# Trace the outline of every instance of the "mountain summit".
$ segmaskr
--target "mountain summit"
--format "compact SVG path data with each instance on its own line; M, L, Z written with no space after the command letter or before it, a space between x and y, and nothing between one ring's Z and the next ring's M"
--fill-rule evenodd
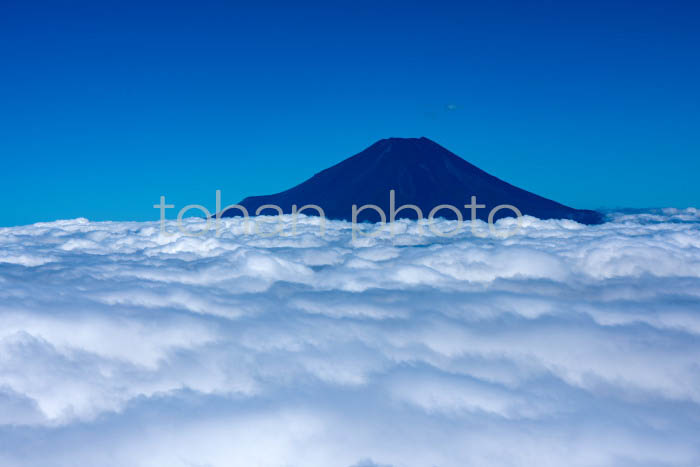
M587 224L602 223L602 216L598 212L571 208L511 185L485 172L429 139L423 138L392 138L380 140L359 153L315 175L301 184L277 194L247 197L239 203L253 216L262 205L277 205L286 213L290 213L293 205L302 206L312 204L322 207L328 219L351 220L353 204L360 206L371 204L379 206L389 216L389 190L395 190L396 208L405 204L413 204L421 209L425 218L435 206L448 204L460 209L465 219L471 219L471 211L463 207L475 196L478 203L487 206L475 212L479 219L486 220L491 209L504 204L515 206L524 214L543 219L570 219ZM415 210L403 209L395 217L416 218ZM435 215L455 219L455 213L443 208ZM495 219L513 214L509 209L502 209L496 214ZM221 215L225 217L240 215L239 210L229 210ZM316 211L309 209L303 213L314 215ZM374 210L362 212L373 214ZM261 213L271 214L272 210Z

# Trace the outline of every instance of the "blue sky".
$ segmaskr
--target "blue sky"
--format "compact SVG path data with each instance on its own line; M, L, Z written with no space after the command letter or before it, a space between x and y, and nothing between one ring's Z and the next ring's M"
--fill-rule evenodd
M232 2L9 2L0 6L0 155L3 161L1 226L83 216L93 220L156 220L159 212L152 208L162 194L178 207L195 202L213 207L215 190L221 188L225 205L246 196L280 191L388 136L427 136L487 171L518 186L576 207L683 207L700 205L700 156L700 33L696 24L700 8L695 2L404 2L264 3L242 6Z

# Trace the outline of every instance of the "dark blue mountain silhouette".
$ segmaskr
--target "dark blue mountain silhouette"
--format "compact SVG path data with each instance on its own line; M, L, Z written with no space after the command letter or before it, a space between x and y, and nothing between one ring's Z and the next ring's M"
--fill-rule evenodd
M315 175L303 183L278 194L248 197L239 203L253 216L259 207L268 204L279 206L286 213L292 213L292 205L303 206L311 203L322 207L328 219L351 220L352 205L374 204L382 208L389 218L389 190L396 190L396 208L404 204L414 204L421 208L424 218L436 205L449 204L461 209L464 219L470 219L471 211L463 207L476 195L478 203L487 206L476 211L478 219L486 220L491 209L498 205L507 204L515 206L524 214L543 219L572 219L585 224L597 224L603 221L602 215L595 211L574 209L513 186L485 172L427 138L392 138L380 140L361 152ZM359 215L360 220L380 220L375 211L365 210ZM397 213L397 218L416 218L415 210L405 209ZM453 211L442 209L435 217L455 218ZM222 213L222 217L240 216L240 210L232 209ZM494 217L515 216L511 210L502 209ZM263 210L262 214L276 215L275 210ZM315 210L305 210L303 214L316 215Z

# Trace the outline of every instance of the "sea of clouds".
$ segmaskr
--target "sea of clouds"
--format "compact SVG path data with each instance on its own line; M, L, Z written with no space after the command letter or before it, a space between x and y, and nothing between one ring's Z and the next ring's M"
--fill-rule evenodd
M91 222L79 219L0 229L0 466L13 466L440 467L491 466L700 466L700 210L669 210L610 214L610 222L597 226L525 217L519 234L506 239L476 237L467 226L454 238L418 234L416 222L399 220L393 233L352 241L350 223L329 221L322 236L316 218L299 218L296 236L245 235L244 219L225 219L221 235L185 236L169 223L164 237L157 222ZM511 218L498 222L499 230L514 226ZM449 230L455 223L440 221L439 230ZM486 225L477 221L479 232L489 232ZM187 220L192 229L203 221Z

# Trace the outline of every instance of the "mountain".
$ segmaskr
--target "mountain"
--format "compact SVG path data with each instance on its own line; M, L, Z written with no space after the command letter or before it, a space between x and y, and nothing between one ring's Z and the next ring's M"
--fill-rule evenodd
M299 208L310 203L322 207L328 219L352 220L352 205L374 204L382 208L389 218L389 190L395 190L396 208L405 204L416 204L426 217L435 206L447 204L458 207L466 221L471 218L471 210L464 207L475 195L477 203L487 207L475 210L478 219L487 220L489 213L495 206L506 204L517 207L522 214L544 219L572 219L585 224L597 224L602 222L603 216L595 211L574 209L511 185L485 172L429 139L423 138L392 138L380 140L361 152L315 175L301 184L277 194L247 197L239 203L253 216L259 207L268 204L279 206L286 213L291 213L294 203ZM379 221L377 212L367 209L358 216L359 220ZM415 210L403 209L396 217L416 218ZM442 208L435 217L456 218L454 212ZM496 212L495 219L515 214L508 208ZM222 217L238 216L241 212L233 209L223 213ZM315 210L304 210L304 214L317 215ZM275 210L264 210L263 214L275 215Z

